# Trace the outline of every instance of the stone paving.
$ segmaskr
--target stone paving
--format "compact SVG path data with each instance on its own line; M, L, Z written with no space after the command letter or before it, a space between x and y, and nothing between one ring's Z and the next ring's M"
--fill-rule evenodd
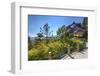
M75 58L73 59L79 59L88 58L88 49L83 50L85 51L79 52L74 52L70 55L73 57ZM71 59L72 59L67 53L62 59L62 60Z

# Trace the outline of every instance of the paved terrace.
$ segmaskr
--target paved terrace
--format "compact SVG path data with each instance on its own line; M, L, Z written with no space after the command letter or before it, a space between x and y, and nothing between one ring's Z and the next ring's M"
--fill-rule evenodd
M62 60L71 59L83 59L81 58L85 59L83 58L88 58L88 49L83 50L85 51L79 52L73 52L71 55L70 53L70 57L67 53L62 59Z

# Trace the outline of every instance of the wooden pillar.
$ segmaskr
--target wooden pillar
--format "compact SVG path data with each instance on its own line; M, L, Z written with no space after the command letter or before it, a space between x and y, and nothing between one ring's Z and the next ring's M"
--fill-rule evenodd
M79 43L77 43L77 50L79 53Z
M68 55L70 55L70 45L68 45Z

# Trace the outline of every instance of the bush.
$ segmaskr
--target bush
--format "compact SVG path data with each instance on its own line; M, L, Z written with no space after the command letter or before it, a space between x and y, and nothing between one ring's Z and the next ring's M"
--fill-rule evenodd
M31 60L44 60L48 58L48 47L46 46L42 43L41 43L37 45L28 52L28 59Z
M61 39L57 40L52 40L50 41L49 39L48 45L45 41L45 40L38 41L38 43L35 43L35 44L32 49L28 51L28 60L45 60L49 59L49 52L51 52L51 58L54 59L61 59L62 57L63 56L67 53L68 49L67 51L68 47L68 45L70 45L71 53L77 51L77 44L79 44L79 51L81 51L86 47L86 43L84 41L73 39L74 40L69 39L68 41L64 41Z

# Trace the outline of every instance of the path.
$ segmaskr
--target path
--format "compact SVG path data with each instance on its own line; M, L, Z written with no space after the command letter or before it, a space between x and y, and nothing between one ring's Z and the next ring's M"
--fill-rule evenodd
M85 51L79 52L74 52L71 54L72 58L73 56L75 60L76 59L88 58L88 49L83 50ZM72 59L71 57L66 54L62 59L62 60L71 59Z

